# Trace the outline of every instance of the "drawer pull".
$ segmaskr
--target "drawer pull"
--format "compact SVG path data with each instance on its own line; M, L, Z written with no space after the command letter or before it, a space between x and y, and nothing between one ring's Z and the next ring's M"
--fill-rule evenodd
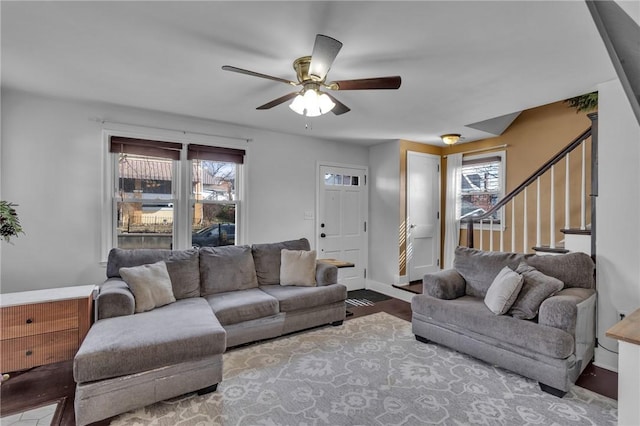
M33 319L29 318L26 320L26 324L30 324L33 323Z
M32 350L27 350L25 354L27 356L31 356L33 354Z

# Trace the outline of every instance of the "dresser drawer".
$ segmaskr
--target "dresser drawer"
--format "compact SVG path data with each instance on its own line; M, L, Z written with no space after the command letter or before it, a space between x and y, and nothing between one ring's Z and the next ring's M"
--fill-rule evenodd
M38 303L4 307L0 309L0 322L1 326L0 337L2 340L72 329L78 329L78 300L64 300L54 302Z
M4 340L1 343L1 348L0 371L5 372L17 371L33 367L72 359L79 347L78 330L66 330L19 338Z

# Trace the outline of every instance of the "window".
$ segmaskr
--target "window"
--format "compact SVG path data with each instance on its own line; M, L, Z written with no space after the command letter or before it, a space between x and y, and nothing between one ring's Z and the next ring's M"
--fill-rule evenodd
M500 152L487 155L482 155L464 158L462 162L461 177L461 219L484 214L500 201L504 195L504 164L505 152ZM500 223L502 218L500 212L497 212L485 220L493 219L494 223Z
M243 156L228 149L198 145L188 145L188 159L192 161L191 186L192 228L191 245L195 247L230 245L235 245L237 189L236 184L238 167L243 161Z
M357 176L343 175L339 174L327 173L325 175L325 185L332 186L336 185L341 186L359 186L359 177Z
M236 243L238 204L241 200L238 182L246 151L238 149L110 136L109 141L110 160L113 166L110 204L112 213L107 252L111 247L165 249L209 246L232 245Z

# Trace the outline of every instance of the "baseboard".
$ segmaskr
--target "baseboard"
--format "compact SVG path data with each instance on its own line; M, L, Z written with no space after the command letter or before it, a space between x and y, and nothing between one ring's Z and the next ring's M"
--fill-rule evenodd
M593 365L614 372L618 373L618 355L613 353L608 352L601 348L595 348L595 351Z
M415 295L404 290L403 290L392 287L392 285L379 282L373 280L367 279L366 282L366 289L378 292L410 303L412 297Z
M615 368L609 365L604 365L594 361L592 364L597 367L610 371L615 373L619 373L618 372L617 368Z

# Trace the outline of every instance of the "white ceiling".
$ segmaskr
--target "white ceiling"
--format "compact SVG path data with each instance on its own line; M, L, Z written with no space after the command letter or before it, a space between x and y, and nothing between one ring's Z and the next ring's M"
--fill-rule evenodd
M2 86L63 97L107 102L216 120L282 132L368 144L391 139L406 139L439 145L440 133L462 133L467 142L492 136L464 126L596 90L597 84L616 77L584 1L302 2L13 2L1 1ZM352 111L340 116L329 114L310 120L311 130L305 128L306 119L292 112L285 103L268 111L256 111L256 107L292 91L289 85L220 70L226 64L284 78L296 80L292 62L298 57L311 54L316 33L326 34L345 43L327 78L333 80L401 75L403 84L399 90L333 92Z

